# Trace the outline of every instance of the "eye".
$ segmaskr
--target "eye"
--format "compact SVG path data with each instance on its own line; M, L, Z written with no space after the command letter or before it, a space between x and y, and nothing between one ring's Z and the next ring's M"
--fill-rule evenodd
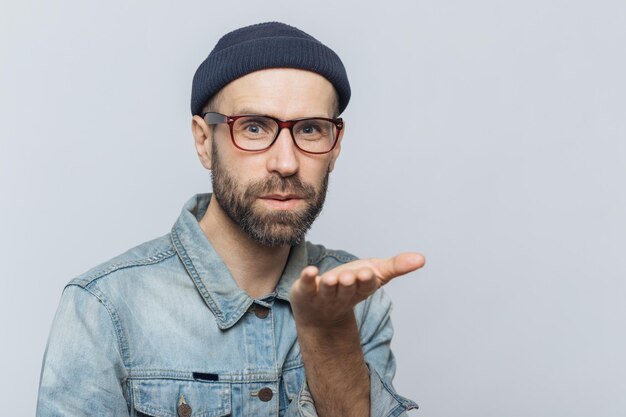
M305 135L318 135L324 131L323 127L319 121L312 120L308 121L302 123L297 126L297 133Z
M306 125L301 128L301 132L304 134L313 134L319 131L319 128L316 126L312 124L307 124L309 125Z
M307 140L318 140L329 136L331 132L332 128L330 122L324 120L318 119L312 119L308 120L304 120L296 125L294 129L294 132L299 138Z
M246 130L250 133L259 133L262 131L262 127L257 124L250 124L246 126Z
M235 124L235 131L239 134L245 135L250 138L270 135L275 129L272 125L274 122L270 119L266 119L262 117L245 117L237 120Z
M253 134L260 134L266 131L267 129L267 125L261 121L255 120L249 120L244 122L242 126L244 130L248 133Z

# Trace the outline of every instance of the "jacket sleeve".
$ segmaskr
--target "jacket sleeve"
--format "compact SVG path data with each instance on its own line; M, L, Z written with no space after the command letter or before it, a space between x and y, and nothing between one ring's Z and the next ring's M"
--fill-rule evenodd
M408 410L419 408L416 403L397 394L392 384L395 373L395 360L390 345L393 334L393 329L390 317L392 302L381 288L367 300L356 306L355 313L358 322L362 349L369 373L370 379L370 417L393 417L406 416ZM284 417L318 417L312 396L305 381L296 399L292 401Z
M45 353L41 372L36 416L41 417L75 416L128 416L129 413L121 382L127 377L120 350L120 334L117 333L112 314L102 298L86 289L76 285L70 285L65 288L55 316Z

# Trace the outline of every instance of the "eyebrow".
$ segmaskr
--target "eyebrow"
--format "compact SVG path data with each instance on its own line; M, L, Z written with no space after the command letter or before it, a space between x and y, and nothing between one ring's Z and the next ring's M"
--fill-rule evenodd
M258 111L250 107L242 107L233 112L234 115L244 115L248 114L253 115L265 115L273 117L280 119L280 118L273 115ZM312 116L302 116L302 118L315 118L319 117L324 118L328 118L332 116L324 115L314 115Z

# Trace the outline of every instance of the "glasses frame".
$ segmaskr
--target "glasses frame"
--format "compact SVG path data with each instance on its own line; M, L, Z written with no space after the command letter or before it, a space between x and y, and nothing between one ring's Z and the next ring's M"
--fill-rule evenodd
M283 129L288 128L293 142L296 148L305 153L318 155L329 153L336 147L340 133L344 126L344 122L342 118L338 118L334 119L321 117L309 117L290 120L282 120L271 116L255 114L247 114L227 116L216 112L206 112L201 115L203 119L208 125L223 124L228 124L232 143L237 148L243 151L250 152L258 152L267 150L273 145ZM246 149L239 146L235 141L233 128L235 121L244 117L264 117L275 121L279 127L274 138L267 147L255 150ZM336 128L336 134L332 146L328 151L320 152L314 152L303 149L297 144L293 131L293 127L296 123L307 120L322 120L332 122Z

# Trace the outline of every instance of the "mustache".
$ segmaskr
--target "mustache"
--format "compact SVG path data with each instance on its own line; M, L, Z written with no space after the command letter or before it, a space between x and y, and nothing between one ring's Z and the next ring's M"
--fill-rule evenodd
M304 183L298 176L282 177L277 174L273 174L265 179L257 181L249 185L245 192L245 198L253 198L261 195L277 193L298 195L302 198L312 198L317 194L315 189L312 185Z

